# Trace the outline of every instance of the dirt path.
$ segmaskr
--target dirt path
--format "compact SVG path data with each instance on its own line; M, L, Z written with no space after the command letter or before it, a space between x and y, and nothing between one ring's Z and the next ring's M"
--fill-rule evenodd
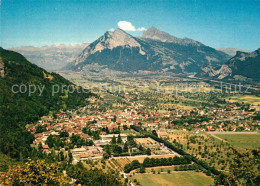
M212 132L206 132L209 134L260 134L259 132L253 131L247 131L237 132L229 131L221 132L216 131Z
M226 142L227 142L227 141L211 133L210 135L215 138L221 141Z

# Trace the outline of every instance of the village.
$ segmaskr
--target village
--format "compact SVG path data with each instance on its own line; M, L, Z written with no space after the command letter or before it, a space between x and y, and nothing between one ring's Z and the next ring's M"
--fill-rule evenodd
M158 144L150 139L143 139L135 138L135 145L130 147L124 147L127 141L129 136L140 135L130 127L135 126L151 132L155 131L159 138L165 139L169 139L169 134L175 130L182 131L190 131L194 133L212 132L241 131L254 131L260 129L260 123L254 123L252 116L259 110L259 106L250 106L247 110L243 109L243 105L239 105L230 103L226 103L221 107L213 107L202 109L186 109L182 108L160 109L161 102L154 103L146 102L141 98L146 95L139 95L139 100L133 101L136 97L136 93L128 93L122 96L119 105L117 99L104 109L104 103L108 102L106 95L100 98L93 97L89 99L90 104L75 111L70 111L58 113L52 116L44 117L35 125L28 127L29 131L34 134L35 139L34 144L37 145L41 144L44 152L49 153L52 148L58 151L62 149L67 152L72 153L74 163L90 159L101 159L109 154L108 158L110 157L144 155L158 155L177 154L161 144ZM112 154L104 149L111 144L114 138L118 139L120 135L119 151ZM149 149L150 153L144 152L141 148ZM53 136L58 136L58 141L52 140ZM109 95L109 101L111 101L111 95ZM118 97L118 95L113 94L114 97ZM154 105L152 109L150 105Z

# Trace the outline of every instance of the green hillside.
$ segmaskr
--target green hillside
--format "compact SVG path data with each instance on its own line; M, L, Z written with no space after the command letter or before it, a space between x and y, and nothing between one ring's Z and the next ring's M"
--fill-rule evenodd
M14 158L25 157L30 153L30 145L33 141L33 137L30 133L26 131L25 125L28 123L32 123L40 119L41 116L49 114L49 111L58 111L61 109L72 109L87 103L86 98L92 94L87 91L83 91L82 87L77 87L70 82L59 75L54 73L50 73L26 60L23 56L18 53L0 48L0 125L0 152L8 155ZM65 90L61 91L62 84L65 87L72 86L78 89L73 92L69 93ZM34 93L24 92L25 87L29 88L35 86L36 88ZM21 84L23 88L21 92L19 92L19 87ZM14 87L14 91L19 93L12 92L12 87ZM43 90L41 94L39 87ZM60 91L58 92L58 87L60 87Z

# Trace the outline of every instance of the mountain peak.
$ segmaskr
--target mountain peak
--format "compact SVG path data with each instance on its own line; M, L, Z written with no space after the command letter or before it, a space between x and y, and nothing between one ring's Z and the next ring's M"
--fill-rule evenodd
M180 39L178 38L173 36L165 32L161 31L153 26L149 28L143 33L142 38L150 39L159 40L163 42L176 42Z
M119 47L130 48L135 47L139 48L139 50L140 54L144 55L145 53L141 48L141 46L139 42L132 36L121 29L118 28L114 31L108 31L103 35L84 49L80 56L76 59L76 65L84 61L89 55L94 54L98 52L101 52L106 49L112 50L115 48Z
M111 32L108 31L95 42L96 44L95 49L96 47L98 51L102 50L105 48L112 49L119 46L136 47L140 47L140 45L133 36L132 36L121 29L119 28L118 27L115 31Z
M141 38L148 39L158 40L163 42L176 43L184 45L190 44L197 45L201 45L200 43L194 40L186 38L182 39L171 35L165 32L160 30L153 26L152 26L144 32L144 33L141 37Z

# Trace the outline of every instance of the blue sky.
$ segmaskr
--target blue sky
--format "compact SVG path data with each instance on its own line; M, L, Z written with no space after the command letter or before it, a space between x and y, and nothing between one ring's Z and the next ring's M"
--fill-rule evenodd
M63 43L76 43L91 42L95 40L109 29L118 27L117 23L120 21L127 21L137 28L147 28L154 26L177 37L188 37L199 41L209 46L217 48L229 47L254 50L260 47L260 0L169 0L153 0L144 1L140 0L124 1L115 1L59 0L1 0L1 20L0 45L5 48L17 46L39 46ZM140 31L129 31L129 33L136 36L143 33Z

